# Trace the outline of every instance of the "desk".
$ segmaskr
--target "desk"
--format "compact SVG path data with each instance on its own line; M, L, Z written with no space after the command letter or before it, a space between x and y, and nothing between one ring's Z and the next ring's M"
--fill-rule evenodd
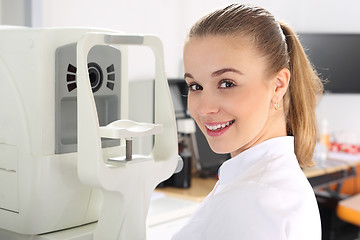
M356 169L360 164L360 155L355 155L351 156L342 154L332 154L329 159L322 161L316 161L316 165L312 167L303 168L303 171L309 180L316 193L319 193L318 188L325 188L327 193L336 198L340 199L341 197L339 192L342 186L342 184L345 180L356 176ZM329 186L336 184L335 189L330 189Z
M360 155L352 155L337 153L333 154L330 154L328 159L324 161L318 161L315 166L303 169L303 170L314 190L319 207L322 224L322 231L323 239L334 239L337 221L336 220L336 213L335 211L339 201L347 197L342 190L345 181L352 178L356 177L356 169L360 164Z
M205 178L193 177L191 180L191 187L187 189L168 187L160 188L156 189L156 191L164 193L169 196L186 199L189 200L200 202L209 194L215 185L218 179L214 178Z
M358 159L340 160L341 156L336 156L332 159L330 159L323 161L318 161L316 165L312 167L303 168L303 172L309 180L310 183L314 188L327 187L331 184L336 184L338 185L334 192L338 194L341 187L342 182L346 179L356 176L356 168L360 163L360 155ZM214 186L217 181L217 178L203 178L193 177L191 183L191 187L188 189L184 189L171 187L157 188L156 191L164 193L167 195L179 198L200 202L210 193Z

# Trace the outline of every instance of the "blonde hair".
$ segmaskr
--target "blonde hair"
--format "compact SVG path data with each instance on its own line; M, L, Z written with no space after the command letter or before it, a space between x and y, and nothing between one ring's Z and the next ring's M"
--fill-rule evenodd
M288 68L291 73L291 78L288 90L285 95L283 103L286 122L287 135L294 136L295 146L295 152L300 166L308 166L313 165L313 154L316 142L317 133L315 109L317 101L317 96L321 95L323 91L323 85L316 72L308 59L296 34L289 26L276 20L274 16L265 9L255 6L243 4L232 4L225 8L217 10L199 20L191 29L188 36L189 38L213 35L217 36L244 37L252 42L254 47L267 58L268 64L268 74L275 74L284 68Z

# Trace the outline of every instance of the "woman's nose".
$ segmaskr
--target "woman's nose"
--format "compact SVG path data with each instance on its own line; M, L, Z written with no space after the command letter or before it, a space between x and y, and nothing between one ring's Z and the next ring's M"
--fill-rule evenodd
M219 100L214 96L210 94L205 94L203 93L199 99L197 110L198 114L204 116L211 114L213 114L219 112L220 107L219 109L220 104Z

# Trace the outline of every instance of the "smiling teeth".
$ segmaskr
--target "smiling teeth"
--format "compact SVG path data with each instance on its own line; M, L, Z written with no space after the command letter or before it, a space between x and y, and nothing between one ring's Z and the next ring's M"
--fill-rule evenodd
M227 122L227 123L215 125L209 126L211 125L206 125L206 128L212 131L217 131L222 129L230 125L235 121L234 120Z

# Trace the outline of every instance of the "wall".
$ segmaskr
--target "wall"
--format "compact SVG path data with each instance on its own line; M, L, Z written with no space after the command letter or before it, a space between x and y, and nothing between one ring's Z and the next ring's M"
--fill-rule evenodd
M153 0L149 1L143 0L79 0L75 1L71 0L32 0L37 2L34 9L42 7L42 14L38 14L33 21L38 23L32 26L51 27L61 27L76 26L105 28L123 31L129 33L156 34L162 39L164 45L165 55L165 60L167 75L171 78L179 77L183 75L181 61L183 42L189 27L195 20L193 15L197 18L206 13L209 8L217 6L222 2L226 4L226 0L193 1L189 0ZM130 71L130 78L133 80L140 80L151 77L152 64L147 64L151 59L151 54L134 50L135 54L131 55L136 59L130 59L131 62L139 62L139 58L143 64L140 71Z
M360 33L360 26L358 23L360 19L359 12L360 6L360 2L356 0L333 1L319 0L304 0L300 1L294 0L277 0L273 1L261 0L252 0L250 2L264 7L271 11L278 19L285 20L297 31L318 32L353 32Z
M165 61L168 78L182 77L181 59L183 43L189 28L197 19L215 8L226 5L235 1L225 0L153 0L149 1L143 0L61 0L0 0L2 24L29 25L36 27L57 27L80 26L107 28L124 31L128 33L145 33L158 35L163 41L165 53ZM293 0L250 0L251 3L265 7L273 13L276 17L289 23L298 32L333 32L360 33L360 15L358 11L360 7L360 2L356 0L333 1L321 0L305 0L301 1ZM323 117L330 119L330 131L337 131L341 130L360 132L360 125L355 121L360 119L360 109L357 105L360 95L341 95L331 94L323 97L318 110ZM130 63L137 63L136 67L130 68L130 76L131 80L151 79L153 75L152 58L151 54L146 51L132 50L135 52L131 56ZM348 119L357 119L352 122Z
M150 1L142 0L66 0L1 0L3 7L2 15L7 21L2 24L29 25L36 27L58 27L79 26L107 28L124 31L130 33L146 33L159 35L164 43L167 74L171 77L178 77L182 75L181 66L182 45L189 27L199 18L211 10L235 1L225 0L171 0L154 0ZM250 0L251 3L262 6L270 10L279 19L286 20L296 31L319 32L360 32L359 17L357 11L360 7L360 2L356 0L345 0L341 2L321 0L316 1L310 0L297 1L293 0ZM25 7L30 7L31 17L26 16Z
M325 94L322 98L319 103L317 111L317 116L320 123L324 119L329 123L328 127L330 132L335 140L342 142L344 142L360 144L360 94Z
M1 0L0 3L0 16L1 18L0 23L4 25L12 25L29 26L28 22L27 21L30 13L28 5L29 1L25 0Z

